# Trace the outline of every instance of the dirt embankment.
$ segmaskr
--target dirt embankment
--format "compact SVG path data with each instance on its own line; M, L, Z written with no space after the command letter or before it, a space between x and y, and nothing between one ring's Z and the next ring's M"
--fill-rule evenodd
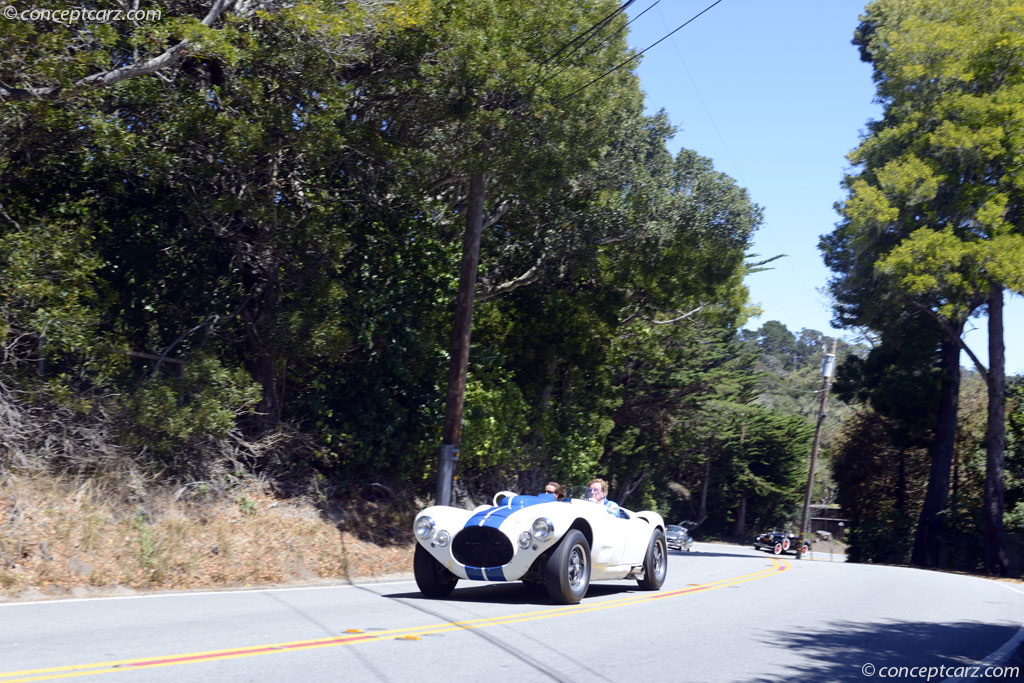
M173 492L153 496L140 504L119 503L98 489L94 483L55 480L49 477L8 477L0 483L0 600L40 597L83 596L115 592L214 588L338 581L411 572L413 546L406 534L412 517L366 501L334 522L309 502L277 499L257 484L233 489L229 494L207 495L192 490L187 500Z

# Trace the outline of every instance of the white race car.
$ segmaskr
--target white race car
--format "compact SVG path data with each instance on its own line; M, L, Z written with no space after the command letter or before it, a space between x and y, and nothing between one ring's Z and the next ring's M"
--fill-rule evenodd
M622 509L619 516L611 515L603 505L582 499L556 500L554 494L521 495L504 490L495 495L493 506L483 505L473 510L438 505L424 509L415 517L414 530L417 541L414 559L414 572L417 585L426 597L440 598L449 596L460 578L497 583L520 580L533 587L545 587L552 600L566 604L577 603L586 595L590 581L635 578L642 589L657 590L663 585L667 570L667 552L664 520L653 511L633 512Z

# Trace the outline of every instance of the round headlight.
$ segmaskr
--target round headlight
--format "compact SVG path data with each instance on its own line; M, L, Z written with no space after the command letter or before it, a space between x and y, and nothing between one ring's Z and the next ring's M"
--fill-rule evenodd
M539 541L545 541L550 539L554 532L554 528L551 522L546 518L537 518L532 525L532 535Z
M443 547L447 546L451 538L449 533L445 530L439 530L435 537L435 541L438 546Z
M429 516L424 515L415 520L414 531L417 537L421 539L426 540L432 536L435 526L434 520Z
M518 539L518 543L521 548L526 549L530 546L532 539L530 531L524 531L520 533Z

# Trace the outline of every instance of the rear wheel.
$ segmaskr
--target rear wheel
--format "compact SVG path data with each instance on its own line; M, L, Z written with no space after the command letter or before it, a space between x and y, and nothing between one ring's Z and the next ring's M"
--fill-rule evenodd
M773 554L776 555L781 555L783 551L783 547L781 542L777 542L774 546L773 550Z
M549 596L558 603L569 604L578 603L585 595L589 587L590 573L590 547L584 535L578 529L571 529L564 536L547 561L545 583Z
M659 590L664 583L667 573L667 553L664 533L660 528L655 530L650 542L644 561L644 577L638 580L639 588L646 590Z
M458 578L436 560L423 546L416 544L414 556L414 574L417 585L424 596L431 598L444 598L451 594L457 582Z

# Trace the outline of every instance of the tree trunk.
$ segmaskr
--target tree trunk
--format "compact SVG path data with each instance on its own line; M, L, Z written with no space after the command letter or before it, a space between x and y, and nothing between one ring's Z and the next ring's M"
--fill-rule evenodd
M622 486L620 486L617 492L619 497L615 499L621 506L640 485L650 472L649 468L645 468L643 472L636 478Z
M899 459L896 488L894 497L895 501L894 506L901 513L905 513L906 503L907 484L906 475L906 468L907 452L905 448L901 448L899 454Z
M942 379L936 428L931 449L931 466L925 500L921 510L916 531L911 559L912 564L924 567L938 567L942 536L942 513L945 509L950 485L950 473L955 442L960 380L960 347L952 338L942 341L941 358Z
M988 305L989 359L988 388L988 420L985 440L986 450L986 472L984 498L983 526L985 570L990 574L1005 576L1008 566L1008 558L1003 529L1004 495L1003 481L1005 445L1005 371L1003 315L1003 291L1002 286L992 283Z
M707 502L711 469L710 454L707 459L705 467L704 480L702 484L702 490L698 518L698 523L702 523L707 517Z
M282 408L278 393L278 385L277 360L265 337L266 330L273 321L276 314L278 296L275 284L268 282L263 285L263 292L244 306L242 312L244 323L247 353L249 360L247 365L254 378L261 385L261 399L252 418L246 421L251 435L258 436L273 430L279 425L282 412Z
M252 365L255 378L261 385L262 393L261 399L256 409L257 415L257 434L263 434L273 430L279 425L281 416L281 406L277 389L277 376L275 359L268 354L264 354L256 358Z
M747 505L747 496L744 494L741 498L738 507L732 535L735 537L742 537L745 533L745 521Z

